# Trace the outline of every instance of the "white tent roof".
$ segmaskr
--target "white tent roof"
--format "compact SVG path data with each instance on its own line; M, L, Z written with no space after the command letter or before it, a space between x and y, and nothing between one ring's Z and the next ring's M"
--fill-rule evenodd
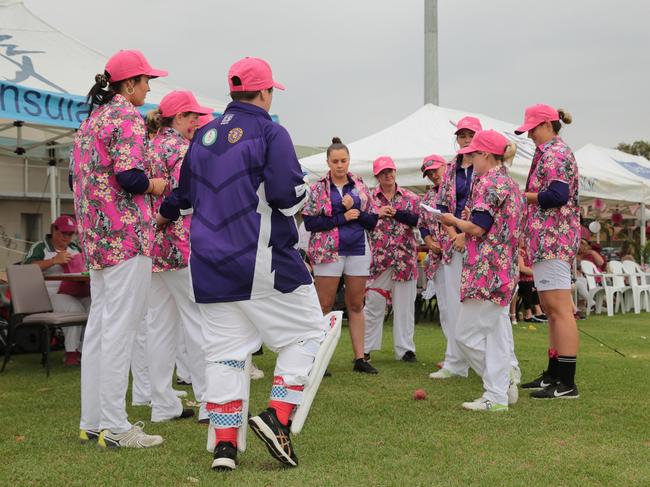
M461 118L470 115L479 118L484 129L495 129L518 144L517 154L509 173L523 187L527 178L535 146L525 135L519 136L514 134L516 125L476 113L455 110L427 104L404 119L381 131L349 144L351 160L351 171L362 176L368 184L375 185L375 180L371 171L373 160L382 155L387 155L393 158L398 169L397 180L402 186L419 186L428 184L428 180L423 180L420 169L423 158L435 152L450 160L455 154L457 149L455 141L455 122ZM579 169L582 196L638 202L645 201L650 202L650 190L649 168L642 174L639 169L632 169L632 162L640 167L647 164L650 169L650 163L642 157L628 155L621 152L589 145L575 153ZM315 179L327 173L326 156L324 152L301 159L301 163L308 172L310 179ZM629 161L627 169L620 161Z

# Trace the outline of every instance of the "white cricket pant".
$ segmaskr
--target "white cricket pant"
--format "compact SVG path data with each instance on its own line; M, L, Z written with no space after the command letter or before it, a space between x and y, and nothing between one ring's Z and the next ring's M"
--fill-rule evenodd
M417 292L416 285L416 280L404 281L393 281L393 268L389 268L374 279L368 282L364 309L365 323L364 352L369 353L373 350L381 350L383 326L386 310L386 298L381 294L368 288L379 288L391 293L393 316L393 334L395 359L400 360L407 351L415 352L414 330L415 301Z
M321 342L326 336L326 326L314 284L300 286L291 293L273 295L269 297L243 301L203 304L198 305L204 321L203 335L206 366L205 372L206 388L203 398L206 403L222 404L237 400L248 401L247 379L244 372L244 364L248 356L259 349L263 343L271 350L278 353L274 375L282 377L287 385L305 385Z
M85 313L89 312L91 301L90 297L80 298L65 294L59 294L48 289L48 291L52 305L53 311L58 312L74 312ZM63 327L62 330L65 338L64 343L66 352L73 352L81 349L81 340L83 329L82 325L72 327Z
M176 374L178 378L186 382L191 382L191 374L189 368L189 359L186 344L184 327L178 327L178 335L176 359Z
M460 350L471 366L482 379L485 392L483 398L499 404L508 404L507 393L510 380L509 375L512 364L512 352L508 334L512 335L511 326L508 313L508 308L489 301L468 299L461 303L456 330L456 340Z
M150 376L147 353L147 327L148 323L147 318L148 310L144 317L138 325L135 335L132 349L131 360L131 371L132 379L131 392L133 405L149 405L151 398L151 391Z
M151 279L151 258L142 256L136 256L115 266L90 271L92 301L85 333L81 370L81 413L80 428L98 430L108 429L115 433L127 432L131 427L126 414L125 398L128 385L130 360L135 332L145 313L147 301L147 295Z
M448 265L444 265L439 269L438 274L442 270L445 289L442 294L445 305L441 309L441 323L445 335L447 340L447 345L445 353L444 368L455 374L466 378L468 374L469 365L458 347L456 337L456 327L461 303L460 298L461 277L463 260L463 254L455 251L454 250L451 261ZM446 308L444 313L442 309Z
M205 388L205 365L203 349L202 318L197 304L190 299L189 290L190 283L189 268L184 268L179 270L154 273L152 277L147 318L148 335L147 333L148 360L151 384L151 420L155 422L168 420L180 415L183 409L182 402L176 395L172 387L172 378L177 352L179 329L184 330L194 393L196 400L201 402Z

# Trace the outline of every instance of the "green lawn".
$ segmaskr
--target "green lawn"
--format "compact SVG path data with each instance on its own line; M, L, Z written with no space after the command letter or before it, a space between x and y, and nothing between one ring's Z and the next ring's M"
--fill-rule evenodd
M291 470L280 467L256 438L249 436L249 450L240 456L240 467L230 474L210 471L211 456L205 449L206 428L194 422L178 422L147 426L146 431L164 435L164 446L151 450L104 451L77 442L79 407L79 370L63 368L60 354L54 354L52 376L47 380L36 355L17 356L0 377L0 485L155 485L278 486L323 485L342 486L517 485L650 485L650 339L650 314L590 318L579 326L627 355L623 358L583 334L577 376L581 397L578 401L535 402L522 392L519 403L504 414L475 413L462 410L459 403L479 397L482 384L473 373L469 379L434 383L426 376L442 356L444 341L439 327L428 323L417 326L416 334L418 364L405 364L392 360L390 325L386 326L384 352L373 354L373 363L381 372L376 376L362 376L351 372L351 350L346 328L330 368L334 377L325 379L302 435L293 438L301 466ZM525 381L537 375L545 366L546 328L543 324L533 329L518 324L515 329L516 346ZM269 352L255 360L267 377L252 384L253 411L265 407L271 381L274 356ZM129 407L130 420L149 420L148 407ZM417 402L410 399L415 388L425 388L429 399Z

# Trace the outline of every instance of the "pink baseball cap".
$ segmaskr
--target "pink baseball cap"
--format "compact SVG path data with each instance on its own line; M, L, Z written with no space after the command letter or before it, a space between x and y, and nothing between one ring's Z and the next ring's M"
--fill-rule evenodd
M462 118L457 122L455 134L457 135L461 130L465 129L470 130L476 133L482 130L482 126L480 121L477 117L467 116Z
M423 174L423 178L426 177L426 172L432 170L438 169L446 164L446 160L441 156L436 154L432 154L424 158L421 168Z
M480 151L502 156L505 153L508 142L507 138L495 130L487 130L483 131L477 132L468 146L458 151L459 154L466 154Z
M215 119L212 113L208 113L210 114L205 114L200 116L198 120L198 128L202 127L211 121Z
M376 176L382 171L386 169L391 169L396 170L395 164L392 158L387 156L382 156L378 158L373 162L373 174Z
M518 135L528 131L546 121L556 121L560 120L559 114L557 110L549 105L541 104L536 104L525 109L524 123L513 132Z
M167 71L152 68L140 50L121 50L109 59L105 67L110 76L109 81L115 82L141 75L145 75L151 78L164 77L168 75Z
M75 219L73 217L66 215L61 215L53 221L53 226L58 230L62 232L77 232L77 227Z
M196 113L203 115L212 113L212 109L207 107L201 106L199 104L191 91L172 91L163 97L159 105L161 114L164 117L171 117L179 113L189 112Z
M228 75L228 81L231 92L251 91L252 92L271 88L271 87L283 90L285 89L284 85L278 83L273 80L272 71L269 63L262 59L251 57L246 57L234 63L230 68ZM242 84L235 86L233 83L233 77L238 77Z

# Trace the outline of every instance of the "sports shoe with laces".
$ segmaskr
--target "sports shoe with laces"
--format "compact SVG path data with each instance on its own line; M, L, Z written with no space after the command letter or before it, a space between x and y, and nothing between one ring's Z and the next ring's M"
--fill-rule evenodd
M356 359L353 367L353 371L370 374L378 374L378 370L372 366L369 362L363 359Z
M144 423L140 421L132 425L129 431L122 433L113 433L109 430L103 430L100 435L98 441L98 445L103 448L147 448L157 446L163 443L163 438L158 435L149 435L143 432Z
M458 375L453 373L447 369L443 367L437 371L429 374L429 378L434 379L449 379L455 377L459 377Z
M545 388L531 393L530 397L534 399L575 399L579 398L579 394L577 386L573 385L572 387L567 386L559 381Z
M237 448L230 442L222 441L215 446L213 460L211 467L213 470L222 471L230 471L236 469Z
M418 361L414 352L409 350L410 351L405 352L405 353L401 359L402 361L410 363L414 363Z
M547 371L543 371L541 375L532 381L521 385L522 389L542 389L554 384L556 381L549 375Z
M508 411L508 405L502 404L494 403L487 399L482 398L476 401L463 403L462 406L465 409L473 411L498 412L504 412Z
M87 443L93 441L97 441L102 431L98 430L86 429L87 430L81 429L80 428L79 438L81 443Z
M295 467L299 464L292 446L289 427L284 425L278 419L274 408L268 408L256 416L252 416L247 420L253 432L263 441L271 455L277 460L286 465Z

